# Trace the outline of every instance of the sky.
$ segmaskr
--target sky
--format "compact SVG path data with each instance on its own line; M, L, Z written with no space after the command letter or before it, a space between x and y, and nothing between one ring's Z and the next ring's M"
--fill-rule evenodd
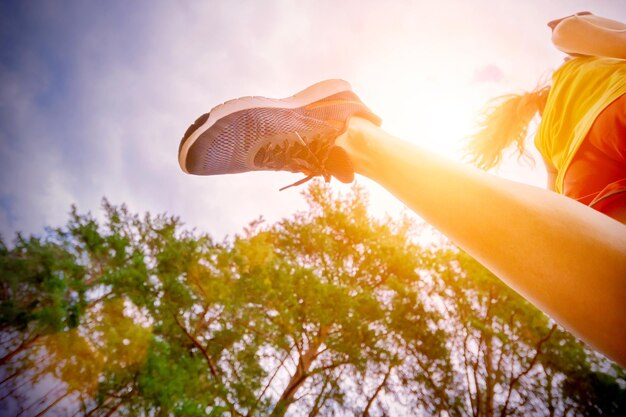
M0 1L0 234L8 244L17 232L42 234L45 226L65 225L72 203L82 212L98 214L103 196L114 204L126 203L133 212L169 213L180 217L188 227L207 232L219 240L239 232L249 222L261 216L272 222L306 207L300 189L277 190L303 177L295 173L263 172L207 177L185 175L178 166L177 149L184 130L199 116L223 101L245 95L285 97L328 77L348 80L361 99L383 119L383 128L392 134L458 160L464 137L471 133L480 110L491 97L532 89L563 62L564 55L552 46L547 21L583 10L626 22L626 3L622 0L544 0L335 1L331 0L221 1ZM496 174L541 187L546 183L542 163L520 165L512 156ZM373 213L395 215L403 206L375 183L358 178L370 190ZM334 182L336 190L345 190L347 186Z

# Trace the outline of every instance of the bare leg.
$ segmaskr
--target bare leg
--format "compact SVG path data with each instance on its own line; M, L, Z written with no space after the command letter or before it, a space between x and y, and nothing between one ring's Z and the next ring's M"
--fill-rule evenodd
M572 200L549 191L499 178L473 168L447 160L390 135L368 121L357 117L350 119L347 130L336 142L345 148L353 160L356 172L376 181L483 264L509 285L569 330L626 368L626 343L623 338L626 327L626 225Z

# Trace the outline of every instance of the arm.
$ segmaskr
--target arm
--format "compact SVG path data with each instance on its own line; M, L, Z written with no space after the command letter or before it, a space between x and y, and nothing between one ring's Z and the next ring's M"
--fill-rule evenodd
M522 295L571 331L620 364L626 367L626 344L622 338L626 324L626 225L556 193L499 178L479 170L447 160L394 137L364 119L351 118L347 132L338 139L337 144L345 148L353 160L357 172L378 182Z
M552 40L557 49L569 54L579 55L598 56L626 59L626 24L620 22L586 13L582 13L551 22L547 24L553 29Z
M555 167L548 161L544 158L543 160L544 162L547 174L547 189L551 191L555 191L555 186L556 180L558 173Z

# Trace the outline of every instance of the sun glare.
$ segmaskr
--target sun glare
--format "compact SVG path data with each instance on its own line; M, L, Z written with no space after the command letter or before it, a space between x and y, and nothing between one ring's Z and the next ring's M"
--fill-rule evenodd
M402 139L419 145L433 152L454 160L461 160L463 145L466 137L471 134L475 124L475 120L485 99L480 96L480 89L472 85L470 76L460 78L457 71L456 78L444 71L446 66L420 68L418 57L412 61L405 58L400 62L404 70L394 72L393 77L371 77L382 81L377 84L368 84L366 91L366 103L371 96L372 108L383 120L383 128L388 132ZM405 207L386 191L371 183L369 187L371 195L371 207L375 214L380 215L387 213L395 216ZM369 68L374 73L384 73L384 69Z

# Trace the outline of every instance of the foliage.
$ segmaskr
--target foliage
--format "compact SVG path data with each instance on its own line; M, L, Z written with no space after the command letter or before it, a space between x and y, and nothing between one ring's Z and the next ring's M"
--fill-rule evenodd
M271 225L255 220L236 238L217 243L208 235L185 229L178 218L163 215L142 217L103 201L104 222L73 209L66 227L47 231L46 238L17 238L12 248L0 242L1 407L23 415L170 416L395 415L438 414L466 416L521 415L620 415L625 406L624 371L592 352L465 254L447 243L420 244L419 235L428 229L408 218L378 220L367 213L367 195L356 186L348 195L337 196L326 186L316 182L305 194L310 209Z

